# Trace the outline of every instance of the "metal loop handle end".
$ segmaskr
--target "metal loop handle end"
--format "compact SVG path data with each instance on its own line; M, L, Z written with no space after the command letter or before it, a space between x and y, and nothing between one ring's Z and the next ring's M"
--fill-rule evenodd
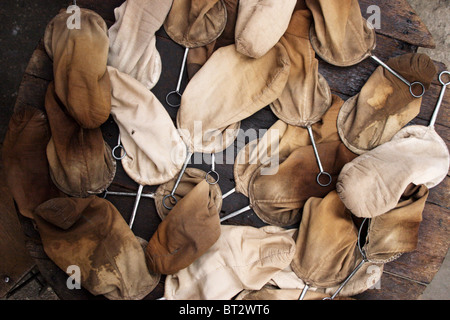
M329 186L330 185L332 181L332 177L329 173L325 172L321 172L317 175L316 180L317 182L320 186L325 187ZM320 182L320 178L323 174L324 175L328 177L328 181L329 182L325 183Z
M166 99L167 104L171 107L176 108L180 106L181 104L181 100L180 103L174 104L173 104L169 101L169 97L175 94L177 94L181 99L181 95L180 92L179 92L175 90L176 91L172 91L167 94Z
M219 181L220 177L218 173L216 171L212 170L207 173L206 172L205 179L209 185L213 185L217 184ZM209 177L213 177L211 176L214 175L216 176L216 179L213 178L214 181L211 182L211 180L207 178Z
M178 200L176 199L174 195L170 194L168 195L167 195L163 198L163 202L162 202L164 207L169 210L171 210L174 208L172 207L168 207L170 206L166 205L166 199L171 198L175 201L175 205L176 204Z
M409 87L409 89L410 93L413 97L418 98L422 97L425 93L426 90L424 85L421 82L417 81L416 82L412 82ZM416 86L414 85L419 85L421 88L421 93L418 95L416 95L413 91L413 86Z

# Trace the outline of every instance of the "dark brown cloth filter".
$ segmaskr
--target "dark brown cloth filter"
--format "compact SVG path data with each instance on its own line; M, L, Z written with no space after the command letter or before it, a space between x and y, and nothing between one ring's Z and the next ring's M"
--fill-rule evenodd
M33 212L36 207L42 203L52 198L61 197L64 195L54 184L50 177L49 170L49 166L46 154L46 149L51 135L49 126L45 113L36 108L32 107L25 107L13 114L10 120L3 144L2 154L7 184L17 205L19 212L26 217L33 219Z
M279 226L289 226L299 222L301 217L301 210L307 200L311 197L323 197L336 188L336 184L337 178L343 166L347 163L354 159L357 155L348 150L341 141L334 141L330 142L317 144L317 149L322 159L322 165L332 177L332 183L325 187L318 184L316 180L319 169L316 160L313 148L311 145L298 148L291 153L287 158L281 159L278 168L274 168L275 174L269 174L268 169L264 175L261 170L268 166L263 164L254 173L249 184L249 195L251 206L255 212L264 222Z
M192 191L198 184L205 180L206 172L196 168L188 167L182 177L174 194L175 199L179 201ZM158 215L163 221L171 211L163 206L164 197L170 194L174 188L175 183L178 178L177 176L166 183L159 186L156 191L155 205ZM210 200L215 206L218 212L220 212L222 205L222 193L219 184L209 184L210 191L209 194ZM173 207L176 203L172 198L168 198L166 205Z
M105 141L100 128L92 129L83 129L70 115L65 112L64 107L55 94L53 81L48 87L45 99L45 107L52 135L47 147L47 156L50 168L50 174L53 181L60 190L69 195L77 197L83 197L103 192L110 184L114 178L116 170L116 163L111 154L111 149Z
M220 225L219 214L214 202L211 201L209 184L203 179L199 184L194 187L188 194L177 203L165 219L159 224L158 228L150 240L146 249L146 255L149 268L154 272L164 274L173 274L182 269L188 266L205 252L216 242L220 235Z
M45 252L63 271L67 272L69 266L77 266L81 273L80 285L95 295L103 295L109 299L116 300L127 300L142 299L154 289L159 281L161 275L150 273L146 264L144 251L140 243L116 208L107 200L94 196L86 198L56 198L45 202L35 209L35 219L42 241Z
M297 148L311 145L311 139L306 128L287 124L282 119L273 124L261 139L250 141L238 154L234 166L234 177L236 185L236 191L248 196L248 192L249 182L254 172L261 165L272 161L276 163L281 159L285 159ZM341 98L336 95L332 95L332 102L329 108L319 121L311 125L315 141L318 145L325 142L339 141L339 137L337 132L336 121L339 111L344 102ZM276 153L278 153L278 159L272 160Z

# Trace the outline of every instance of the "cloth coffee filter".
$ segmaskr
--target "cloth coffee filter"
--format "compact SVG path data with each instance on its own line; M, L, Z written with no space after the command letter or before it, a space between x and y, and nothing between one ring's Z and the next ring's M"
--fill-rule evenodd
M309 281L308 285L304 282L309 279L304 280L298 277L292 268L292 261L290 265L275 275L266 285L276 288L281 291L290 290L294 290L297 295L292 297L295 300L308 300L312 299L316 296L329 297L341 287L341 283L330 287L314 287ZM339 297L351 297L361 293L369 289L373 286L380 280L384 267L383 263L366 262L359 269L348 281L344 287L340 291ZM322 279L325 279L326 270L322 270ZM328 274L329 279L334 279L334 274ZM332 253L335 259L340 253ZM358 259L361 260L361 254L357 252ZM300 235L294 234L296 240ZM297 251L293 261L297 255L301 255ZM318 265L319 269L322 266ZM315 292L315 295L310 294ZM278 294L274 292L275 296ZM254 294L258 295L256 291Z
M423 185L417 186L411 183L406 189L396 207L388 212L370 219L366 218L361 222L359 227L357 247L362 257L360 262L342 283L334 292L331 297L332 300L338 295L345 290L347 285L368 263L383 264L390 262L400 257L403 253L410 252L416 249L418 242L418 235L420 223L422 220L422 214L428 194L428 188ZM366 230L366 239L364 245L361 245L362 239L362 231L365 226Z
M423 98L414 98L411 94L407 85L380 65L369 78L359 93L345 102L338 116L338 132L342 140L349 149L358 154L366 152L390 140L397 132L418 115ZM389 59L387 65L400 74L409 81L420 81L428 89L436 73L436 68L432 60L425 54L417 54L409 53Z
M81 8L80 13L80 22L82 27L78 29L68 29L67 22L72 14L63 10L54 18L50 22L45 29L44 42L46 52L53 61L53 71L56 95L68 112L82 128L92 129L97 128L108 119L111 109L110 84L106 69L109 45L106 23L98 14L90 10Z
M274 124L265 134L262 138L253 140L240 150L236 158L234 166L234 177L236 185L236 191L243 194L248 197L248 192L249 182L253 173L263 164L287 158L295 149L306 146L311 145L311 140L306 128L287 124L283 120L278 120ZM336 95L331 95L332 103L320 120L311 125L311 127L317 144L334 141L339 141L337 130L336 122L339 111L344 101ZM276 156L277 160L272 160Z
M227 21L227 12L223 0L177 0L174 1L163 25L166 32L172 40L186 48L193 48L203 46L210 43L218 38L223 31Z
M187 58L187 73L190 80L195 74L204 64L209 58L213 52L222 47L230 45L235 43L235 26L236 24L239 0L223 0L227 13L227 20L223 31L217 39L203 46L190 49Z
M259 290L278 272L288 266L292 259L295 251L295 244L290 231L274 226L267 226L260 228L245 226L221 225L221 234L217 242L189 266L172 275L167 276L165 282L165 292L164 297L169 300L229 300L244 289Z
M237 296L235 300L242 301L267 300L298 300L302 290L296 289L282 289L274 287L269 286L265 286L260 290L244 290ZM312 291L308 291L305 296L303 300L323 300L324 298L329 297L329 295L321 292ZM339 297L334 300L353 300L352 298L344 297Z
M216 205L210 195L211 191L207 182L203 179L184 197L176 204L168 215L159 225L156 231L152 236L145 251L148 265L151 270L156 273L167 274L172 274L187 267L202 255L216 242L220 235L220 225L219 214Z
M114 10L115 18L115 22L109 29L109 46L108 65L114 67L138 80L150 90L155 86L159 79L162 69L162 64L160 55L156 47L156 38L155 34L162 26L172 5L172 1L164 0L149 1L143 0L128 0Z
M136 79L108 65L108 71L111 81L111 96L112 104L111 113L120 130L120 138L126 153L121 161L125 171L132 179L141 185L158 185L166 182L173 178L180 170L183 165L186 153L186 147L179 134L172 120L164 107L152 92Z
M46 154L46 148L51 136L49 125L45 113L36 108L28 106L14 112L10 119L3 143L2 152L2 157L6 179L6 182L20 213L27 218L33 219L33 212L36 207L42 203L52 198L65 196L54 184L50 177L48 160Z
M102 295L112 300L121 300L142 299L152 291L159 282L160 274L150 273L146 264L144 251L140 243L115 207L107 200L94 196L84 198L55 198L47 201L38 206L34 212L36 224L41 237L45 252L58 267L67 272L69 266L78 266L81 274L81 285L94 295Z
M317 144L317 149L323 158L323 165L331 175L332 181L328 186L322 186L317 183L317 165L312 145L296 148L286 159L280 159L279 167L271 167L273 164L263 164L254 172L249 182L249 194L250 206L258 217L266 223L283 227L292 225L300 221L302 208L307 200L311 197L323 197L336 188L336 182L339 174L344 165L358 156L348 150L340 140ZM272 169L275 174L270 174Z
M407 186L395 208L381 215L375 217L368 220L368 229L365 243L363 249L368 261L379 263L386 263L394 260L398 258L404 253L413 251L417 248L419 228L422 220L422 215L429 192L429 189L424 185L417 185L411 184Z
M394 208L397 204L406 187L411 183L418 185L424 185L428 188L432 188L437 185L447 176L450 162L448 148L443 140L432 127L413 125L402 129L389 141L363 154L344 166L338 178L336 189L345 206L356 216L369 218L378 216Z
M174 196L177 200L177 203L194 189L199 184L203 181L205 181L206 172L196 168L186 168L186 169L174 194ZM165 196L169 195L172 191L176 182L176 178L174 178L169 181L159 186L156 191L155 204L158 215L163 220L167 217L169 213L173 211L166 208L163 203ZM222 193L218 184L209 184L209 193L207 197L209 198L209 203L213 203L216 210L220 212L222 205ZM176 203L171 203L173 207ZM169 199L173 201L170 197Z
M309 28L311 24L311 13L305 6L301 7L301 1L299 1L290 21L288 28L279 41L286 49L291 62L290 73L287 83L280 97L271 104L271 109L278 118L289 124L299 126L306 127L320 120L323 115L331 105L331 91L327 82L323 76L318 72L318 61L315 57L315 53L310 44L309 37Z
M181 105L177 115L177 126L183 139L191 152L208 153L215 153L223 150L233 143L237 135L241 120L245 119L273 102L281 93L285 85L289 74L290 62L285 48L278 44L265 55L258 59L250 58L237 52L234 44L218 49L189 82L181 98Z
M332 65L341 66L349 66L357 64L371 55L371 51L376 47L376 37L374 28L367 23L362 16L358 0L329 1L325 0L306 0L307 7L311 10L314 22L311 26L310 33L311 44L318 55L324 60Z
M351 272L354 269L361 257L357 248L358 231L352 219L351 213L347 210L334 189L323 198L312 197L308 199L304 206L302 216L296 241L296 251L291 266L296 275L308 285L321 288L326 288L335 286L341 283Z
M235 30L235 41L237 51L247 56L254 58L258 58L266 54L280 39L288 27L289 21L295 7L297 0L286 0L282 1L274 0L246 0L239 2L238 12Z
M113 180L116 172L116 163L111 154L111 149L104 139L100 128L90 129L83 129L71 116L67 114L64 107L56 95L54 82L51 82L48 86L45 98L45 108L51 132L51 137L47 146L46 152L49 165L49 169L50 175L55 185L62 191L68 195L76 197L84 197L94 194L102 193L109 186Z

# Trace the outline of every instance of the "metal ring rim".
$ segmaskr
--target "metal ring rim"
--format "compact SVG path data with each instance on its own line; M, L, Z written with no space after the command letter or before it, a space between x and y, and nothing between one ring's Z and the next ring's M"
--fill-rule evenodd
M165 203L165 202L167 198L171 198L175 200L175 205L178 201L175 197L174 195L170 194L168 195L166 195L163 199L162 203L165 208L169 210L171 210L174 208L172 207L168 207Z
M449 82L445 82L442 80L442 76L445 74L446 74L450 75L450 72L448 71L444 71L440 73L439 78L439 82L444 86L446 86L450 84L450 80Z
M213 185L217 184L219 182L220 178L220 176L218 172L214 170L210 170L212 171L207 172L205 176L205 179L208 184ZM211 183L208 179L208 176L212 176L211 175L213 172L217 177L217 179L214 179L215 181Z
M181 100L179 104L173 104L169 102L169 96L174 95L172 94L177 94L181 99L181 93L175 90L176 91L173 91L169 92L166 96L166 102L170 107L177 108L181 105Z
M317 182L320 186L325 187L329 186L330 185L332 181L332 177L329 173L325 172L321 172L317 175L316 180ZM326 175L329 179L329 182L326 184L324 184L320 182L320 178L322 175Z
M410 84L409 89L410 93L413 97L418 98L422 97L425 93L426 90L424 85L420 82L419 81L415 81ZM416 95L414 94L412 89L413 85L416 85L414 84L419 84L422 88L422 93L420 95Z
M115 160L120 160L124 159L127 154L125 149L120 145L115 146L112 150L112 155ZM117 149L118 148L122 149L124 153L123 156L119 157L118 158L115 154L115 152Z

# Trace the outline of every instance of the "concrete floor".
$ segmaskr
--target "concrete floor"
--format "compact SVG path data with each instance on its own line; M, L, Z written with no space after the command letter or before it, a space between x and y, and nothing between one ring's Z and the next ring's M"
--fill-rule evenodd
M46 25L60 9L68 6L71 1L61 0L2 0L0 6L0 77L1 81L0 92L0 107L2 111L0 115L0 143L3 141L9 119L12 113L22 75L37 43L42 36ZM420 49L421 52L425 52L434 59L445 63L450 67L450 52L449 48L450 30L447 21L450 14L450 0L434 0L430 1L416 0L408 0L434 36L437 48L433 50ZM447 257L434 279L424 292L422 299L431 300L450 300L450 258ZM39 281L34 279L12 295L8 300L57 300L58 298L50 288L41 285Z

